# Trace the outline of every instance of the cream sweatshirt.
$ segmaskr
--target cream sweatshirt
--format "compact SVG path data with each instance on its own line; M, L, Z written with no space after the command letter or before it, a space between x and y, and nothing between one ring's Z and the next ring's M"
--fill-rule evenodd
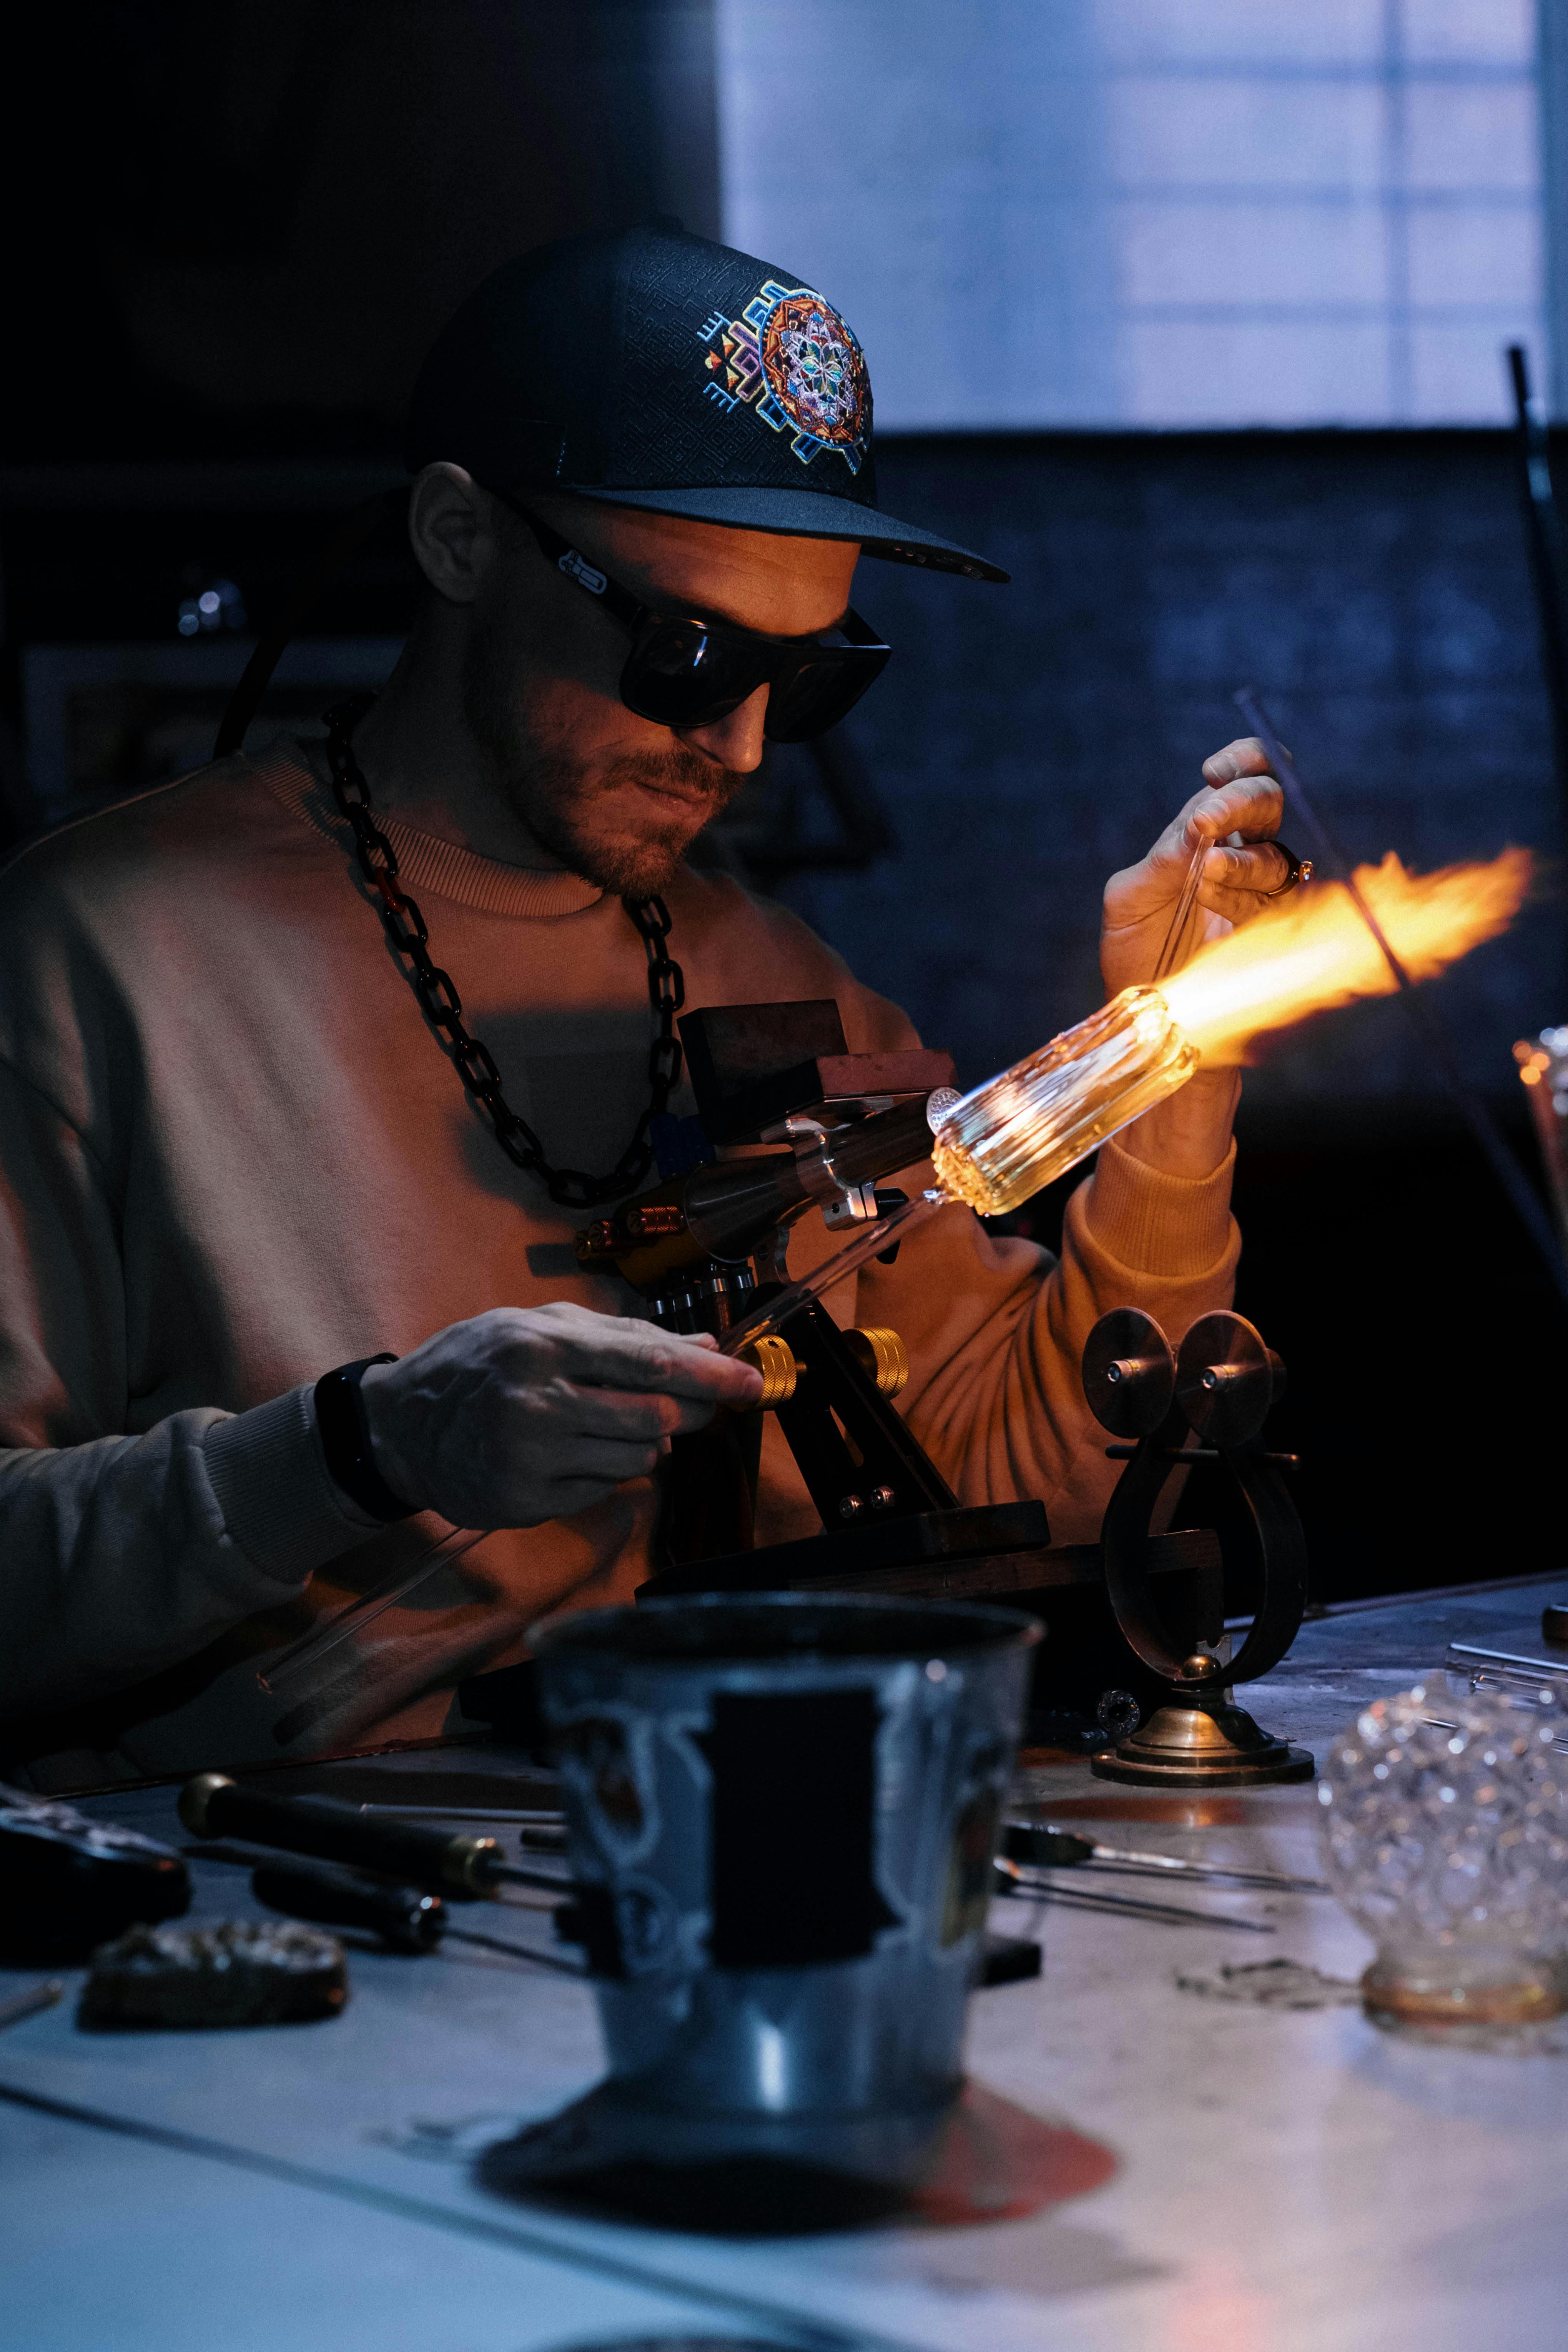
M23 852L0 878L0 1756L42 1786L216 1767L439 1734L458 1677L524 1655L529 1623L548 1610L625 1602L648 1570L656 1486L639 1480L573 1518L493 1535L337 1653L325 1685L269 1697L256 1675L317 1618L416 1561L447 1531L433 1515L378 1529L332 1486L316 1437L310 1388L326 1369L385 1349L404 1354L442 1327L495 1307L570 1299L611 1315L639 1311L618 1275L583 1273L571 1248L575 1218L510 1163L472 1107L384 940L310 746L234 759L68 828ZM837 1320L897 1327L914 1367L900 1409L965 1503L1041 1497L1058 1542L1093 1538L1113 1475L1076 1370L1088 1329L1106 1308L1136 1301L1173 1333L1229 1299L1238 1244L1228 1211L1230 1161L1202 1181L1155 1172L1111 1142L1068 1206L1061 1264L952 1208L828 1298ZM574 876L507 867L390 821L385 827L473 1030L498 1057L508 1095L559 1164L611 1165L645 1102L650 1016L643 946L618 901ZM914 1045L912 1026L791 914L723 880L682 870L667 893L689 1006L835 996L852 1052ZM767 1423L759 1502L759 1543L814 1532L818 1523L786 1445ZM793 1234L791 1272L805 1271L834 1245L814 1213ZM670 1108L695 1108L684 1079Z

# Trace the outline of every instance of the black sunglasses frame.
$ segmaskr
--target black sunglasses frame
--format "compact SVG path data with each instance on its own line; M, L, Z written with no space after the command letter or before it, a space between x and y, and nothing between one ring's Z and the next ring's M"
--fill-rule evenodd
M618 683L620 698L637 716L686 730L715 723L731 713L764 683L771 688L763 731L768 740L788 742L814 740L836 725L875 681L891 656L891 648L852 610L837 626L847 645L778 638L693 614L658 612L592 562L518 500L499 492L503 503L527 523L543 556L613 617L633 641ZM723 682L700 677L700 665L711 658L723 667Z

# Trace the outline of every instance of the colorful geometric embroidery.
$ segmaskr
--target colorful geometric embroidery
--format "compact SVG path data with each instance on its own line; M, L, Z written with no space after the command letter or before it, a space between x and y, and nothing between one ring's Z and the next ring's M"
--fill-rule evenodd
M699 331L700 340L708 345L706 394L729 411L742 404L774 432L790 431L792 454L807 466L826 448L843 457L852 475L858 472L870 434L870 391L863 357L851 330L824 299L809 288L787 288L769 279L735 320L715 312Z

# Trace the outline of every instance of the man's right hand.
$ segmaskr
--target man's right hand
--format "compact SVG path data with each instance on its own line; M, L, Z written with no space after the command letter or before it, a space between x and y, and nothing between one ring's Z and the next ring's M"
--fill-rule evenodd
M531 1309L499 1308L442 1330L395 1363L367 1368L360 1389L376 1467L392 1491L414 1509L432 1509L456 1526L482 1528L529 1527L583 1511L627 1481L648 1475L675 1434L702 1427L721 1406L752 1407L761 1399L761 1376L748 1365L719 1354L711 1338L679 1336L646 1323L559 1303Z

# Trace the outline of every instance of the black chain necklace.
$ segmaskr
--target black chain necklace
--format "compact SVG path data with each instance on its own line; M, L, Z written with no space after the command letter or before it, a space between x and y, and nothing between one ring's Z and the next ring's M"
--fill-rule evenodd
M542 1178L552 1202L583 1208L624 1197L637 1186L655 1162L652 1121L664 1113L682 1067L682 1049L674 1034L675 1016L684 1003L684 976L665 948L672 919L661 897L621 902L645 944L648 969L648 994L660 1027L648 1056L650 1097L618 1162L605 1177L550 1165L538 1135L505 1101L497 1064L486 1047L463 1024L461 1000L448 974L434 963L427 950L428 929L418 906L399 885L396 853L372 814L368 788L352 748L352 733L375 698L361 694L325 712L331 779L338 808L351 828L360 871L379 897L381 919L395 951L409 966L409 977L426 1018L447 1041L453 1064L468 1094L488 1115L500 1147L518 1168Z

